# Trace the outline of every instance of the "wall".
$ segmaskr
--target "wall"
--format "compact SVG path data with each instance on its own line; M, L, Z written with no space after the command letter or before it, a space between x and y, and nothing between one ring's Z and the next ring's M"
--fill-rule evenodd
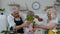
M0 8L1 6L1 0L0 1Z
M11 8L7 5L12 1L16 1L14 2L21 5L21 7L26 7L26 5L25 5L26 3L29 9L30 10L34 11L37 15L38 14L44 13L44 10L46 6L49 6L54 4L55 2L55 0L1 0L2 8L5 8L5 10L4 14L7 15L11 12L10 9ZM38 1L40 4L40 9L38 10L33 10L32 8L32 4L34 1Z
M0 1L0 10L1 8L1 0ZM0 12L1 14L1 10Z
M58 17L59 19L58 20L60 21L60 15L59 17L60 13L60 6L56 6Z

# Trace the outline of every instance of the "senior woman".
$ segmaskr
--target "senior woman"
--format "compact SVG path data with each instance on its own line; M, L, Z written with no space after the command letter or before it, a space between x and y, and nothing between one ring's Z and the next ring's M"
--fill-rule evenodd
M48 6L48 8L47 6L45 10L46 12L46 18L44 19L44 23L46 24L42 25L37 25L37 24L33 26L36 28L41 28L47 30L55 30L58 23L58 19L56 14L56 10L54 6ZM43 34L45 34L44 32Z

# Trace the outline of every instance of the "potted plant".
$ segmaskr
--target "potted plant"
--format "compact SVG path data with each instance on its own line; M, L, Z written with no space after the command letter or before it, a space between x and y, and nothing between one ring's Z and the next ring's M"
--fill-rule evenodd
M1 9L0 7L0 11L4 11L5 9L6 8Z
M6 30L2 30L0 33L8 34L10 31L8 30L8 26Z

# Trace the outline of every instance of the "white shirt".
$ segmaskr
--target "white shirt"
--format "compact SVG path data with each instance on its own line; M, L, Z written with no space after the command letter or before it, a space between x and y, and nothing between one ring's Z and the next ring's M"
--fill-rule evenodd
M12 15L9 15L7 18L9 24L9 28L10 27L15 25L14 18Z
M58 24L58 19L57 16L54 20L53 18L48 24L46 20L45 25L46 26L48 26L52 24L53 23ZM57 25L52 29L55 30Z
M45 30L41 28L37 28L36 27L35 32L34 34L45 34ZM35 24L42 25L44 25L44 22L43 21L39 22L38 19L35 19Z

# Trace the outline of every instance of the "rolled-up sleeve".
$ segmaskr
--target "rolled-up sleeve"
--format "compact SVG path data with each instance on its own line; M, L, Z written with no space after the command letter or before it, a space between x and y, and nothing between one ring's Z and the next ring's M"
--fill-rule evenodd
M11 16L8 16L7 19L9 24L9 28L10 27L15 25L14 20L15 19Z

